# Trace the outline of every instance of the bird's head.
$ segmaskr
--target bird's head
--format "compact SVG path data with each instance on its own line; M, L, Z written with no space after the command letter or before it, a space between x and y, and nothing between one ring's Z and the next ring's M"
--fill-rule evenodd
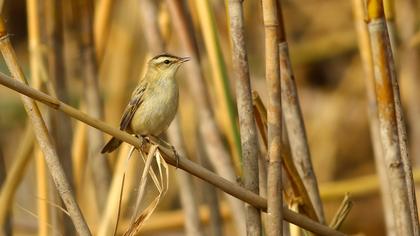
M178 57L173 55L167 54L160 54L150 59L149 64L149 68L157 69L159 72L175 73L178 68L185 62L190 60L190 58L188 57Z

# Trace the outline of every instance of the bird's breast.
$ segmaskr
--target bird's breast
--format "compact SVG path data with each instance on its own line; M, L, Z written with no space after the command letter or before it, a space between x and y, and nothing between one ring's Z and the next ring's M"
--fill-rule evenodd
M147 90L145 92L143 101L136 112L131 123L131 128L136 134L145 135L159 135L166 130L176 115L178 104L179 91L177 83L173 78L162 78L149 85Z

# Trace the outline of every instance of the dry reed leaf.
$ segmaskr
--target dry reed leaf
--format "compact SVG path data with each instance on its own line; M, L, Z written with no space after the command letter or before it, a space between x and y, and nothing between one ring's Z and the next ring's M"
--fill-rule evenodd
M135 147L133 146L132 145L128 153L127 157L125 161L123 175L122 173L121 186L120 194L119 198L117 216L117 220L115 226L113 235L115 236L118 230L119 220L120 220L121 208L123 193L124 189L125 177L129 161L134 151Z
M140 230L145 221L149 218L156 208L161 199L166 193L169 187L168 182L169 173L168 172L168 166L161 154L158 148L158 145L152 145L146 158L144 157L144 153L139 149L140 155L145 163L145 165L141 179L139 185L139 193L136 202L135 211L134 211L130 226L124 234L129 236L137 234ZM152 201L137 217L135 217L140 208L143 199L145 194L145 189L149 175L152 180L155 186L158 191L158 195ZM158 176L152 168L152 160L155 160L158 168Z

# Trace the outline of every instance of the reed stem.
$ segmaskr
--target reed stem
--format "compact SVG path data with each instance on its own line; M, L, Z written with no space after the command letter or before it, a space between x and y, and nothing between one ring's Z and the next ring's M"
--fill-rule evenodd
M375 73L375 80L376 98L378 106L378 110L380 133L386 166L387 174L389 177L389 183L392 190L391 194L398 235L418 235L417 207L415 202L411 169L411 165L408 159L407 150L405 124L402 117L402 110L400 101L398 84L396 80L395 68L390 41L384 16L382 0L372 0L368 2L368 26L372 51L373 64Z
M266 74L266 81L268 92L268 109L267 113L268 129L268 157L269 161L268 168L267 193L268 214L267 217L267 236L282 235L283 231L283 225L282 221L283 217L282 206L283 202L282 193L282 184L281 180L282 172L282 162L281 158L282 148L282 122L281 99L281 90L279 56L279 26L276 0L263 0L262 3L265 38L265 52Z
M281 86L282 106L284 117L285 125L290 143L291 153L293 158L294 164L310 198L311 204L315 210L318 219L320 223L325 223L325 218L323 210L323 205L320 197L317 180L313 168L303 117L300 105L296 83L289 55L289 47L287 42L281 5L281 0L277 0L279 24L279 37L280 41L279 50L280 70Z
M18 186L22 179L31 156L30 153L33 148L34 140L34 136L32 128L28 125L26 128L20 143L18 151L15 155L13 164L10 167L7 175L1 186L0 199L0 225L4 223L8 212L13 201L12 200L16 192Z
M185 65L188 72L187 83L189 87L189 91L194 99L198 115L198 119L200 122L198 127L201 138L205 144L204 148L208 158L217 173L232 182L236 182L236 178L234 166L231 157L225 147L223 142L212 111L209 99L209 91L206 85L202 69L200 66L200 55L198 51L198 46L194 34L192 20L185 5L178 1L167 0L166 2L169 6L169 8L175 28L178 33L179 39L181 46L186 53L194 59ZM236 225L237 234L241 235L245 235L246 227L244 216L244 207L243 203L234 198L227 196L229 204L232 208L234 221Z
M32 88L22 83L12 79L3 73L0 73L0 84L1 84L17 92L43 103L48 106L54 109L59 110L74 118L132 145L139 149L142 149L146 154L150 145L143 145L142 141L131 135L116 128L110 126L104 122L90 116L46 94ZM176 158L171 148L159 146L162 155L166 162L171 165L188 172L193 175L219 188L226 193L231 195L264 211L267 211L267 200L224 178L217 175L210 171L179 155ZM333 230L326 226L318 223L305 216L295 213L283 207L284 219L290 222L315 233L323 235L346 235L338 231Z
M388 178L386 172L386 168L383 156L383 151L380 137L379 122L377 114L378 110L375 94L375 87L373 65L369 34L367 26L364 20L365 17L364 12L364 0L353 0L353 8L360 55L361 56L365 79L364 78L367 97L367 108L370 132L374 155L377 174L381 183L381 195L387 234L390 236L396 235L395 228L394 213L390 206L392 206L391 191L390 187L388 183Z
M84 97L88 113L94 117L99 119L103 117L103 103L102 103L99 89L98 68L94 45L93 26L93 4L92 0L78 0L76 6L75 11L79 12L79 25L81 32L79 41L81 47L82 75L84 83ZM90 167L93 175L96 197L99 211L100 213L104 209L111 181L111 171L107 158L99 152L104 144L103 134L99 131L90 127L88 128L88 156L91 162Z
M228 5L232 51L232 60L234 76L236 83L237 109L238 109L240 129L242 157L243 179L245 188L257 194L259 193L259 183L258 160L260 155L258 143L258 135L255 123L252 100L251 85L248 62L245 40L243 8L241 0L229 0ZM260 235L262 231L260 212L255 208L246 204L246 213L247 235Z
M91 235L91 234L74 196L72 189L61 165L56 151L53 145L45 124L43 120L37 105L32 99L22 96L23 103L32 123L38 143L42 150L47 164L58 191L69 213L77 232L81 235ZM26 80L20 66L18 65L16 55L8 36L3 19L0 19L0 49L10 71L15 79L22 81L22 85L26 84ZM16 81L10 80L13 82L18 82Z
M4 222L1 223L2 227L1 226L0 231L3 235L8 236L12 236L12 229L11 222L12 224L11 217L11 213L10 215L11 210L9 207L5 207L7 212ZM4 183L6 178L7 173L6 172L6 167L5 160L4 158L2 149L0 147L0 185L1 187Z
M196 0L196 9L198 16L199 24L200 24L210 64L213 85L216 98L216 106L223 111L216 114L216 115L222 122L223 131L227 138L233 154L235 167L236 171L239 176L242 176L241 141L237 121L237 116L234 104L227 72L222 51L221 45L217 31L215 17L209 1L207 0Z

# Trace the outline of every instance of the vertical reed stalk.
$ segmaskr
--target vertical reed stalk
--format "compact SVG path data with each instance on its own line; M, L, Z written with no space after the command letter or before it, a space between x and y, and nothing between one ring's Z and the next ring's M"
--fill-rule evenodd
M49 214L50 216L49 209L49 190L48 186L49 180L47 173L45 160L43 159L43 155L40 149L38 147L34 153L36 166L37 178L37 195L39 199L37 199L38 213L38 235L43 236L47 236L49 232Z
M375 94L375 77L373 67L369 34L367 26L364 20L364 0L353 0L353 7L356 30L358 38L359 50L361 57L365 78L365 82L367 97L367 107L369 124L371 139L373 146L374 155L377 173L380 181L382 202L386 227L387 235L392 236L396 235L396 230L395 226L394 213L390 206L392 206L391 191L388 181L385 162L383 157L383 153L380 136L378 114L378 109Z
M282 235L283 226L282 199L282 184L281 180L282 172L281 148L282 138L281 88L279 58L279 41L278 34L279 26L276 0L263 0L262 5L265 36L265 52L266 74L266 80L269 98L267 115L268 127L268 154L269 160L268 169L267 192L267 230L267 236Z
M394 58L395 64L398 65L397 51L398 43L398 33L396 29L395 15L395 0L383 0L385 18L387 23L387 28L390 40L390 43L392 51Z
M55 95L56 93L50 81L46 81L47 72L45 56L41 48L45 47L45 41L43 45L40 25L45 24L45 17L41 17L42 13L42 9L44 9L44 5L37 0L27 0L28 31L28 35L30 59L31 79L31 83L35 88L40 89L45 81L50 92L50 93ZM49 193L52 189L48 187L50 180L46 169L46 165L41 149L37 148L34 153L36 168L37 191L39 199L37 199L38 215L38 235L44 236L49 234L50 210L49 202L50 200Z
M56 0L47 0L45 6L45 17L48 53L47 52L48 62L48 72L49 80L52 82L56 95L59 99L67 102L68 98L67 87L65 79L65 68L63 50L64 39L63 38L61 2ZM60 159L64 166L71 185L73 184L71 158L71 152L72 130L70 118L58 112L56 113L52 113L52 132ZM39 21L37 18L35 21L30 23L31 31L39 31ZM40 42L40 32L29 32L33 35L34 45ZM36 16L31 16L33 20L39 16L38 12L36 12Z
M200 65L200 57L195 37L194 36L192 26L192 20L184 5L179 1L175 1L167 0L167 2L177 34L184 50L189 55L194 59L187 63L185 66L188 71L186 79L189 86L189 90L194 98L195 106L198 110L199 122L199 131L202 139L205 144L205 151L212 165L218 174L231 181L236 183L236 178L231 158L224 146L212 112L210 107L209 94ZM243 203L228 195L228 200L233 213L233 218L235 222L238 235L245 235L246 226L244 217L244 210Z
M102 61L103 56L105 52L105 47L107 43L109 35L112 11L115 5L116 0L101 0L97 1L95 10L94 15L94 41L96 52L96 56L98 61Z
M61 165L56 151L54 148L44 122L39 111L38 107L34 101L28 97L22 96L23 103L34 128L36 137L42 150L47 164L58 191L69 213L77 232L81 235L91 235L91 234L73 194L72 189ZM20 66L18 65L16 55L10 41L2 19L0 21L0 49L12 76L26 84L26 80Z
M406 175L405 178L406 180L409 200L414 230L416 235L420 235L419 228L419 221L416 203L416 199L415 188L413 180L411 160L408 155L408 137L404 114L400 96L399 85L395 69L394 70L394 76L391 76L391 80L392 84L396 114L400 151L404 169ZM384 0L385 14L388 35L392 51L394 69L396 62L397 55L396 44L397 38L396 34L394 17L395 13L395 6L394 0ZM409 10L406 15L407 21L407 25L409 28L410 21L414 21L415 17ZM410 58L414 63L418 62L418 58L414 57ZM415 4L409 3L409 8L415 8ZM407 68L409 64L407 63Z
M5 207L6 215L4 221L5 222L1 222L2 227L0 229L1 234L7 236L12 236L11 213L10 215L11 209L10 207ZM6 179L7 174L6 171L6 166L5 161L1 147L0 148L0 186L4 186L3 185Z
M65 72L64 53L64 43L62 21L62 8L61 1L57 0L49 0L44 3L45 11L45 28L44 28L46 36L47 56L48 64L47 68L48 74L48 79L52 84L54 95L61 100L68 102L68 97ZM61 162L70 185L73 189L73 177L71 157L72 135L72 127L70 118L59 112L53 111L52 110L50 127L56 150ZM75 232L69 220L62 212L56 210L58 219L63 219L64 228L66 233L71 234ZM32 26L39 25L38 20L41 14L37 14L37 18L36 23L29 25Z
M281 1L277 0L279 25L279 49L280 71L281 85L282 107L288 136L290 141L290 145L293 158L294 164L303 182L319 220L321 223L325 223L325 220L322 203L319 193L318 184L313 168L303 117L301 109L295 80L290 60L288 45L286 37L282 13Z
M418 221L415 220L417 212L417 208L413 198L414 195L411 168L408 158L406 147L406 138L405 125L402 116L402 111L399 93L398 84L396 80L395 69L388 31L384 17L383 4L381 0L370 0L368 3L368 26L372 48L372 55L375 74L376 100L377 98L380 133L382 145L384 149L384 155L389 183L392 190L392 200L398 235L418 235Z
M182 206L187 215L186 220L186 235L192 236L195 235L199 236L203 234L199 220L198 213L198 206L196 201L194 201L194 187L190 176L185 173L177 173L181 197ZM169 26L166 25L166 29L160 29L157 21L158 17L156 7L152 0L145 0L143 8L144 32L148 35L147 40L148 47L151 53L154 55L165 50L166 46L161 32L165 31ZM178 117L173 122L167 132L169 140L176 149L178 153L184 156L185 154L185 143L181 131L181 129ZM146 11L149 14L144 14Z
M10 167L6 178L3 182L1 186L0 199L0 225L2 225L7 217L7 213L12 205L12 200L16 192L18 186L23 177L23 175L28 164L31 156L30 154L33 147L34 137L32 128L28 124L19 145L18 151L15 155L13 163Z
M417 1L398 1L400 8L404 15L404 21L399 26L400 37L402 42L401 46L400 61L400 81L404 84L403 89L406 88L407 94L407 117L409 121L411 142L410 149L415 165L420 167L420 145L417 144L420 142L420 125L418 121L420 118L420 107L418 103L420 96L418 92L420 85L418 78L420 74L420 70L418 66L420 62L420 49L409 46L409 41L414 38L415 35L418 30L418 23L420 19L418 12L418 7L420 3Z
M202 183L203 200L209 209L209 221L210 235L218 235L223 236L223 220L221 215L220 204L218 199L217 192L215 187L207 183ZM197 131L196 135L198 140L197 150L197 160L198 164L204 167L204 168L211 169L209 161L204 149L204 143L201 137Z
M107 121L111 123L117 123L119 122L127 101L127 88L129 88L129 82L132 77L130 71L138 66L133 58L134 45L138 44L135 40L135 34L138 30L136 24L132 23L138 14L138 10L136 8L139 2L133 1L128 1L127 4L119 4L116 12L116 16L108 27L111 28L108 40L107 45L112 46L113 50L105 54L100 67L100 81L106 81L105 88L106 97L105 116ZM114 59L118 57L118 61ZM144 66L140 68L145 68Z
M235 109L230 89L229 81L223 56L219 38L217 33L216 22L210 2L207 0L196 0L196 9L204 40L210 63L211 73L213 78L213 82L215 90L216 102L216 106L223 111L217 114L222 121L222 126L231 148L233 154L235 167L238 175L242 176L241 155L241 144L240 137L237 125L237 121Z
M72 161L73 159L74 175L75 189L82 189L83 184L83 180L84 180L87 162L87 126L79 122L75 124L74 141L72 151L73 156ZM79 193L82 194L78 191L78 196L80 196ZM83 108L80 109L83 110Z
M93 2L90 0L78 0L77 9L74 10L79 11L80 22L79 21L81 33L80 37L81 49L81 58L83 67L82 72L85 88L84 94L88 113L94 117L99 119L103 117L103 105L101 99L99 90L97 62L95 52L93 33ZM93 128L89 127L88 132L89 142L88 153L91 163L91 168L95 185L97 203L99 211L102 212L106 199L108 193L111 180L111 174L108 162L104 155L101 154L100 151L104 144L103 136L101 132Z
M181 204L185 213L185 234L188 236L201 236L205 234L202 230L199 214L198 204L191 176L186 173L181 171L177 171L176 173L179 185L180 196L181 200ZM172 144L180 154L180 155L185 156L185 144L181 132L179 120L179 117L177 116L170 127L168 131L168 137Z
M116 164L112 180L110 186L109 193L107 196L107 201L103 210L100 220L98 224L97 231L95 235L104 236L110 235L113 231L117 221L119 204L120 198L121 189L123 188L122 176L123 176L126 170L128 161L127 156L129 148L129 145L122 145L121 148L119 157Z
M40 6L44 7L44 15L40 14L37 14L37 22L42 16L45 25L43 34L46 36L46 48L48 49L46 53L47 63L47 79L51 84L53 95L64 101L68 102L68 97L65 72L64 53L64 44L62 18L62 2L58 0L48 0ZM60 113L55 111L51 111L48 127L51 131L50 131L55 144L57 153L71 187L74 188L71 158L72 127L69 118ZM65 235L69 235L74 234L74 230L68 218L64 216L64 213L52 208L53 214L53 225L63 227ZM58 194L54 193L55 189L51 188L51 199L58 199ZM36 24L32 24L29 26L33 26Z
M252 102L251 84L249 70L244 31L244 21L242 5L242 0L230 0L228 3L230 30L232 45L232 60L234 75L236 82L236 87L237 105L239 117L243 170L244 187L258 194L259 192L259 183L258 160L260 155L259 151L257 131L254 118L254 114ZM246 203L246 213L247 235L260 235L262 231L261 224L261 219L259 210Z

